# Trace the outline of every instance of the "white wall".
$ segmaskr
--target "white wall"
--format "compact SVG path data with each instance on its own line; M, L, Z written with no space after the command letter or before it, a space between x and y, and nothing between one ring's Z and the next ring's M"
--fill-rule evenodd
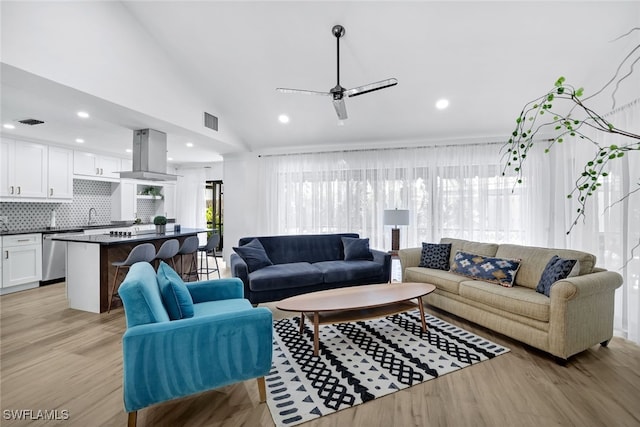
M240 144L234 132L224 127L217 132L211 131L202 126L202 112L208 111L220 116L219 109L208 99L203 99L189 79L181 75L177 67L120 2L104 2L18 1L1 3L1 61L10 65L109 101L132 109L234 146Z
M225 241L223 257L227 263L233 251L232 247L237 245L239 239L243 237L261 234L259 219L265 213L258 210L258 203L260 187L258 169L258 159L256 154L241 154L225 155L223 164L224 198L224 237Z

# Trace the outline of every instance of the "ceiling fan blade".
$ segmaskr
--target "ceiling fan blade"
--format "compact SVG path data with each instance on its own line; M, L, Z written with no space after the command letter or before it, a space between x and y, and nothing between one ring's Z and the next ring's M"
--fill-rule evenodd
M329 96L333 94L326 92L312 91L308 90L304 90L285 88L276 88L276 91L283 93L292 93L296 94L313 95Z
M357 96L396 85L397 85L398 81L394 78L384 80L380 81L349 89L344 92L345 95L349 97Z
M337 115L340 120L344 120L348 118L346 108L346 106L343 98L335 100L334 98L333 103L334 107L336 111Z

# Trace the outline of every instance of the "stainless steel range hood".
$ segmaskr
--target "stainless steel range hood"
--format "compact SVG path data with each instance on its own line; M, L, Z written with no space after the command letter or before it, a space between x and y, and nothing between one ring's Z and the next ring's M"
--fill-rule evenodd
M175 181L178 175L166 174L167 160L167 138L165 133L151 129L134 130L132 151L133 157L132 172L124 171L119 173L121 178L136 179L158 181Z

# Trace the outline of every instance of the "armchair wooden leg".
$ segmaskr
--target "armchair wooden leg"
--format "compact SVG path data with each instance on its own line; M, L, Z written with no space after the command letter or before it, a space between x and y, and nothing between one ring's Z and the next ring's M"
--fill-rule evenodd
M265 402L266 400L266 391L265 380L264 376L262 377L257 378L258 387L259 391L259 396L260 402Z
M128 413L128 427L136 427L137 419L137 411L133 411Z

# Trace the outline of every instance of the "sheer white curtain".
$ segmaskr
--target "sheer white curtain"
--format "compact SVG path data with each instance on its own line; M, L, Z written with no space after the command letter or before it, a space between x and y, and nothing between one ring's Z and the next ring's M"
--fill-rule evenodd
M500 144L484 144L350 151L261 157L259 164L263 191L259 202L264 232L270 234L295 234L337 232L356 232L370 238L371 246L380 249L390 249L390 229L383 225L382 216L385 209L409 209L411 225L401 228L401 247L417 247L423 242L436 242L442 237L454 237L482 241L519 243L537 246L578 249L596 254L599 266L621 273L626 282L616 293L615 333L640 343L639 325L640 315L640 248L632 249L640 240L640 193L613 204L639 185L640 157L636 151L620 161L612 163L613 168L591 203L585 219L568 234L578 206L567 198L585 164L593 154L589 147L574 142L557 145L552 153L546 154L542 146L532 150L524 171L523 184L514 186L514 176L502 176L502 164L499 152ZM635 102L606 118L621 128L639 133L640 102ZM614 135L598 135L600 141L607 145L618 143Z
M206 220L206 171L202 168L185 169L178 170L178 176L176 190L177 216L176 221L183 227L205 229L207 225Z
M571 232L567 234L577 215L578 204L567 199L567 194L572 190L586 163L592 159L596 151L591 143L580 140L553 146L551 154L543 154L543 150L536 150L532 163L526 172L528 179L540 186L541 190L549 192L548 197L539 199L548 203L547 210L536 210L541 220L536 226L541 232L537 239L547 239L539 243L554 247L568 247L587 251L597 256L597 265L621 274L625 280L616 293L615 325L616 333L640 344L640 223L640 152L635 151L609 163L609 176L601 180L602 185L587 202L585 218L581 218ZM636 100L606 116L607 120L621 129L640 134L640 100ZM628 144L632 140L617 135L599 132L591 134L592 138L604 146ZM541 183L549 179L549 186L545 188ZM639 192L624 197L635 190Z
M523 219L526 207L522 193L529 191L524 186L513 188L514 177L503 177L498 153L499 145L490 143L474 145L353 151L262 157L261 162L261 176L264 184L263 203L265 215L265 228L266 233L295 234L333 232L355 232L370 238L373 248L390 248L390 230L383 225L382 216L385 209L408 209L410 213L410 225L401 230L401 247L418 246L423 241L436 241L445 236L487 241L521 241L536 233L527 228Z

